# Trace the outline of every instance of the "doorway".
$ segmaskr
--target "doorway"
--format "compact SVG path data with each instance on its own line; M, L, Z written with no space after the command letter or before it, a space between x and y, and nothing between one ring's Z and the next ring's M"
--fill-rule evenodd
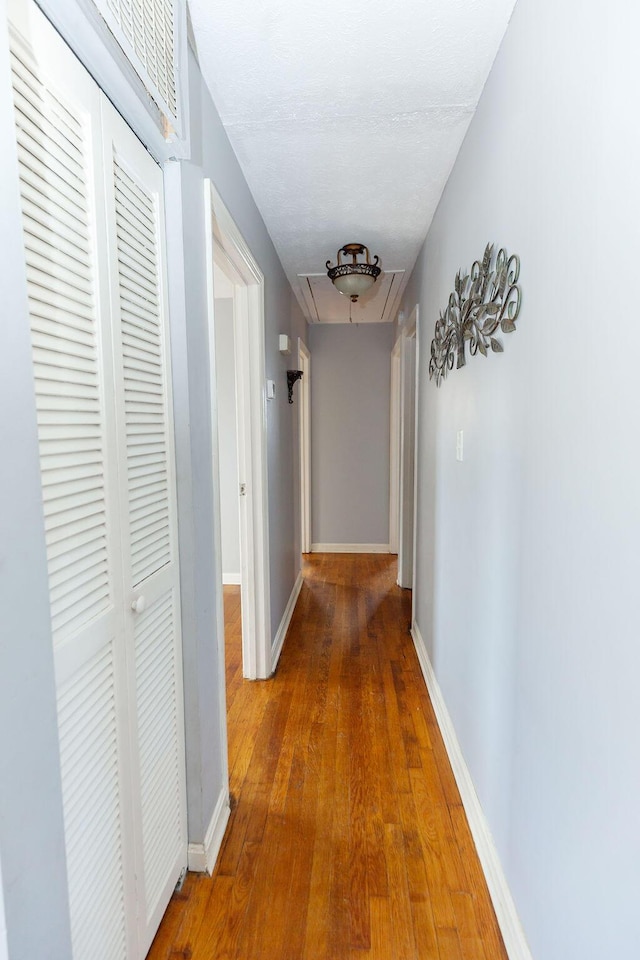
M216 300L220 317L220 300L229 301L233 334L236 414L237 490L237 509L239 570L224 571L222 548L223 521L221 505L221 478L219 469L214 469L213 481L216 515L216 565L219 575L215 586L220 644L224 636L223 611L223 573L235 574L240 583L242 631L242 674L247 679L266 679L272 673L268 560L268 525L264 332L264 278L241 234L210 180L205 182L205 202L208 284L208 294L213 446L216 463L220 464L222 454L216 381ZM232 295L220 298L216 289L216 275L225 278L221 292Z
M239 594L241 583L240 534L240 480L238 466L238 432L234 301L236 294L236 284L241 282L221 249L214 247L214 334L218 440L218 459L221 521L220 526L222 561L222 580L224 588L234 586Z
M303 374L300 384L299 395L299 433L300 467L301 525L301 554L311 553L311 438L310 434L311 430L311 355L303 341L299 337L298 342L298 365Z
M218 468L220 499L220 531L224 612L224 637L227 710L231 707L232 691L241 681L243 670L242 643L240 532L240 482L238 468L238 437L234 305L236 286L241 280L221 249L216 245L214 249L214 331L216 395L217 402Z
M389 553L398 555L400 500L399 488L400 474L400 357L402 338L400 333L392 349L391 360L390 389L390 482L389 486L390 496L389 519Z
M397 539L398 565L398 586L414 589L415 549L415 517L416 485L415 480L417 433L417 419L416 415L418 374L418 304L402 327L392 355L392 465L392 492L391 511L397 505L396 521L391 527Z

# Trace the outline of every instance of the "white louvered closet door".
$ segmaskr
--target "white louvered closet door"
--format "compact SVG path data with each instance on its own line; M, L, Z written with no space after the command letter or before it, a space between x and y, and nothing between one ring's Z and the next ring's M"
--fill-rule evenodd
M132 719L132 769L135 810L140 942L147 951L187 857L179 588L174 457L170 379L162 173L111 105L103 100L104 164L110 247L112 310L115 356L124 575L127 616L126 631Z
M109 309L105 254L99 242L105 231L103 185L95 175L95 161L101 150L99 90L32 4L11 2L13 79L44 506L57 693L66 848L74 958L78 960L120 960L133 954L135 930L126 918L135 908L131 846L127 833L131 803L126 784L127 724L126 668L121 623L124 602L116 524L117 517L113 403L110 348L103 321Z
M138 70L154 100L167 116L175 121L178 116L175 57L176 39L176 15L174 0L93 0L130 60Z
M186 831L179 588L163 233L162 173L31 0L10 0L13 78L47 546L58 707L66 849L74 960L143 960L186 858Z

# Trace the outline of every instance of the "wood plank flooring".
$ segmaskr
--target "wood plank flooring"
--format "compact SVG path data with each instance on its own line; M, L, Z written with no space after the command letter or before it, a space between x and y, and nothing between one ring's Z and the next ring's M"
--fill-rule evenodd
M410 593L395 586L396 558L385 555L318 555L304 559L304 582L275 678L259 684L241 680L239 590L225 587L231 816L214 877L188 874L182 892L173 897L150 952L149 960L425 960L506 960L506 955L457 789L409 635Z

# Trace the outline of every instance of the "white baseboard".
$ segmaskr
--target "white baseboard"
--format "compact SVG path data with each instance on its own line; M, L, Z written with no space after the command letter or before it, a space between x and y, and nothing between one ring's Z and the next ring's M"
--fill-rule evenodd
M285 638L295 607L303 582L303 576L301 570L297 577L272 646L272 660L271 673L275 672L284 643Z
M533 960L531 955L491 833L460 746L453 723L447 708L418 626L414 620L411 632L422 671L461 797L505 945L509 960Z
M208 827L205 835L204 842L200 844L188 844L188 867L190 871L212 874L222 842L230 813L228 786L226 784L221 790Z
M241 585L241 573L223 573L223 577L222 579L223 585Z
M315 543L311 545L311 553L343 553L386 554L390 553L389 544L369 544L361 543L357 544L353 543Z

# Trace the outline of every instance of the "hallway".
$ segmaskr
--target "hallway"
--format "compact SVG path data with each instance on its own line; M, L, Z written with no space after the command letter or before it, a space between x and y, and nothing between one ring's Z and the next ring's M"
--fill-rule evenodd
M225 617L234 627L227 639L227 663L231 818L213 878L189 873L181 893L173 896L148 960L258 960L339 960L369 957L387 960L500 960L506 955L449 764L407 628L410 617L410 593L395 586L396 556L313 554L304 561L305 580L275 678L266 684L241 681L238 599L225 590Z

